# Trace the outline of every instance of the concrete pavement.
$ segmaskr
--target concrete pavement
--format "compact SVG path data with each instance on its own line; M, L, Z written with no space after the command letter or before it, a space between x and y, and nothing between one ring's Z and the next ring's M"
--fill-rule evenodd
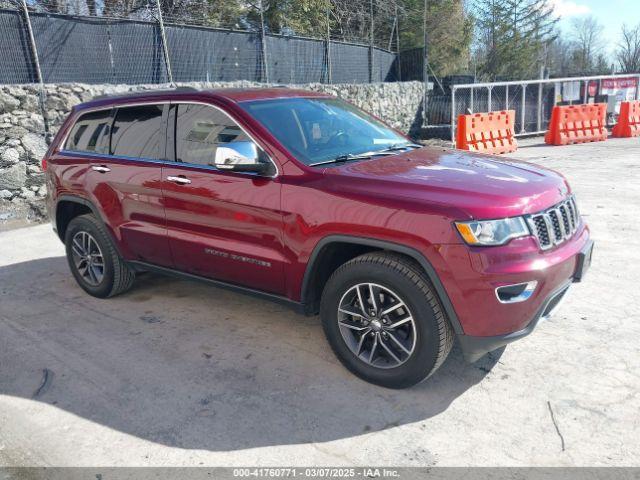
M636 139L611 140L604 143L553 148L530 141L513 156L534 161L563 172L572 184L597 243L591 271L583 284L575 285L556 317L540 326L533 335L471 365L464 363L457 347L441 369L426 382L406 391L391 391L370 385L349 374L336 360L325 341L318 318L303 318L282 306L197 283L143 274L130 293L106 301L87 296L75 283L68 270L61 245L47 224L0 233L0 465L110 466L115 465L390 465L418 466L640 465L640 356L638 346L640 335L640 229L636 215L640 207L640 142Z

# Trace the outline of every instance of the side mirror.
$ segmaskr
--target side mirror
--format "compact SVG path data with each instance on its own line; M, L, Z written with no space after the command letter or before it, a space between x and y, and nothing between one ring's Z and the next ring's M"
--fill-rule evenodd
M269 164L260 160L260 155L256 146L252 141L233 141L217 147L215 155L215 165L218 169L231 171L264 174L269 170Z

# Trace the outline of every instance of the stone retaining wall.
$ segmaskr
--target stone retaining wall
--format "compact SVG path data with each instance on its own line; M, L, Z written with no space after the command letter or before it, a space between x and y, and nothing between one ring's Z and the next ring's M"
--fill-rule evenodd
M40 105L39 85L0 85L0 202L27 203L41 210L41 200L46 194L40 162L46 151L44 110L51 135L55 133L73 106L99 95L120 93L135 90L167 88L167 85L99 85L77 84L51 84L45 86L46 98L44 109ZM418 81L397 83L357 84L339 84L335 85L317 84L304 85L299 88L330 93L346 99L381 118L400 130L407 132L415 130L422 97L422 84ZM248 87L262 87L266 85L247 82L227 83L191 83L183 85L201 88Z

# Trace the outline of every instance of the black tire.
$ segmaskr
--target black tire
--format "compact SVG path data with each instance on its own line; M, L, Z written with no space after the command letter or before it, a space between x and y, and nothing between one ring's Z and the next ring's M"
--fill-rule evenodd
M74 277L81 288L91 295L100 298L112 297L128 290L132 287L135 279L135 273L119 255L113 242L101 223L94 215L87 214L71 219L65 233L65 244L68 263ZM82 275L74 260L72 243L77 234L85 231L95 240L102 254L103 264L101 281L91 283Z
M325 286L321 301L320 314L325 334L334 352L343 365L353 373L368 382L389 388L397 389L410 387L426 379L438 369L450 352L454 337L450 324L429 281L418 264L403 256L387 252L373 252L358 257L344 264L335 271ZM338 309L341 301L357 284L373 283L393 291L408 308L407 314L414 319L412 326L414 342L412 352L403 363L394 367L382 368L368 363L351 350L341 332L339 325ZM391 357L383 352L382 357ZM371 332L372 338L377 334ZM367 324L367 320L361 320Z

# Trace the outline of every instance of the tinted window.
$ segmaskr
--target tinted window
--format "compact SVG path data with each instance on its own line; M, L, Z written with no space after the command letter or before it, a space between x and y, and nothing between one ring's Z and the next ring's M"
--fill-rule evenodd
M177 110L176 137L176 159L181 162L214 166L215 154L218 146L235 141L251 141L237 124L221 111L212 107L204 105L194 105L180 104Z
M108 147L108 136L102 135L108 132L108 128L111 121L111 110L93 112L82 115L72 128L65 147L68 150L75 151L99 153L107 153Z
M145 105L141 106L118 108L111 136L111 154L121 156L140 158L158 159L162 157L160 150L163 137L160 133L163 105Z

